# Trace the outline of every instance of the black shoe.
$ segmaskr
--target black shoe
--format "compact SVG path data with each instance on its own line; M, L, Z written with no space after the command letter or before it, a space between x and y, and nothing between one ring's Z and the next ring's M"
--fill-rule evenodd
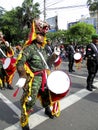
M69 72L72 72L72 70L69 70Z
M53 119L54 117L52 114L52 113L49 107L46 107L45 109L45 113L49 118Z
M27 126L22 127L22 130L30 130L29 125L25 125Z
M87 87L87 90L92 91L93 91L93 89L89 87Z
M7 87L7 89L13 90L13 87L12 86L8 84Z
M75 72L75 70L72 70L72 72Z
M92 89L96 89L98 88L92 85Z

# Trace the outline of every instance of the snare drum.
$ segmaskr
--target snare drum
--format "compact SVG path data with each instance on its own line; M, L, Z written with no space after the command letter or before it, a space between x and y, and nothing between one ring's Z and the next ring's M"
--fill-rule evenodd
M66 96L66 95L69 91L70 86L71 82L69 77L68 74L65 73L65 72L58 70L52 72L51 73L48 77L47 80L47 84L48 88L50 91L52 101L56 101L61 99Z
M9 74L7 75L10 75L15 72L16 68L15 63L16 63L16 59L14 58L5 58L3 62L3 66L4 70Z
M74 54L74 59L76 63L77 63L81 62L82 58L82 55L81 54L77 52L77 53Z

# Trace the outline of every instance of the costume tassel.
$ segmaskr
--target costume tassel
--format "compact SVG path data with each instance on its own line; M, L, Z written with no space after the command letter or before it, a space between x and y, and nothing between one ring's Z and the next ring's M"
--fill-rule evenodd
M13 97L16 97L20 89L19 86L13 94Z
M60 116L60 108L59 101L53 103L52 115L56 115L54 116L58 117Z

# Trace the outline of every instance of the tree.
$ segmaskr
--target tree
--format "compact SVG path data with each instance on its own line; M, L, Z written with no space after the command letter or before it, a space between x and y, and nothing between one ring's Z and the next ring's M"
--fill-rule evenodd
M65 41L66 43L66 31L64 30L59 30L55 32L48 32L46 35L48 39L49 37L52 41L52 43L53 45L66 44Z
M7 12L3 14L5 15L3 15L0 23L1 29L5 35L6 40L7 40L14 43L16 40L16 42L20 39L18 38L22 38L21 31L22 33L22 28L20 22L22 20L18 19L20 18L17 12L17 9L12 9L11 11L7 11Z
M26 26L31 27L32 19L37 18L35 17L39 17L40 13L39 8L38 10L39 6L39 3L38 2L34 4L33 5L33 0L24 0L24 2L22 4L23 13L24 25L28 25Z
M5 11L5 9L4 8L0 6L0 18Z
M6 12L4 8L0 6L0 31L1 29L1 23L3 14Z
M94 32L95 34L95 27L94 29L93 25L81 22L79 23L78 23L70 27L70 28L67 32L67 36L66 37L68 42L72 41L79 44L88 44L91 40L91 36Z
M91 12L96 13L96 31L98 34L98 0L88 0L87 3L88 6L90 11L93 11Z
M98 0L88 0L87 3L88 6L90 11L97 11L98 9Z
M12 11L7 11L3 13L2 14L3 8L1 8L0 13L1 11L0 20L0 30L2 30L6 37L6 40L10 41L12 44L13 45L17 44L16 45L20 42L18 41L25 40L23 41L27 40L30 29L29 27L28 29L28 26L31 27L30 26L30 25L32 21L33 18L38 17L40 13L39 8L38 10L39 4L37 3L36 2L33 6L33 0L24 0L22 7L19 7L19 6L14 9L10 10ZM27 27L26 25L27 25L28 25Z

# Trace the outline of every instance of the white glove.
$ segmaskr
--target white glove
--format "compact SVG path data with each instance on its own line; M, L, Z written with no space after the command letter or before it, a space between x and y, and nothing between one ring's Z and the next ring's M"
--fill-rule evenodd
M32 99L30 95L28 98L28 101L31 101Z
M8 48L9 46L9 42L7 41L5 41L5 44Z
M55 47L54 50L54 54L59 55L60 55L60 48L59 47Z
M25 85L26 81L26 79L24 78L19 78L19 79L16 84L15 86L16 86L20 88L21 88Z
M97 55L93 54L93 58L94 57Z

